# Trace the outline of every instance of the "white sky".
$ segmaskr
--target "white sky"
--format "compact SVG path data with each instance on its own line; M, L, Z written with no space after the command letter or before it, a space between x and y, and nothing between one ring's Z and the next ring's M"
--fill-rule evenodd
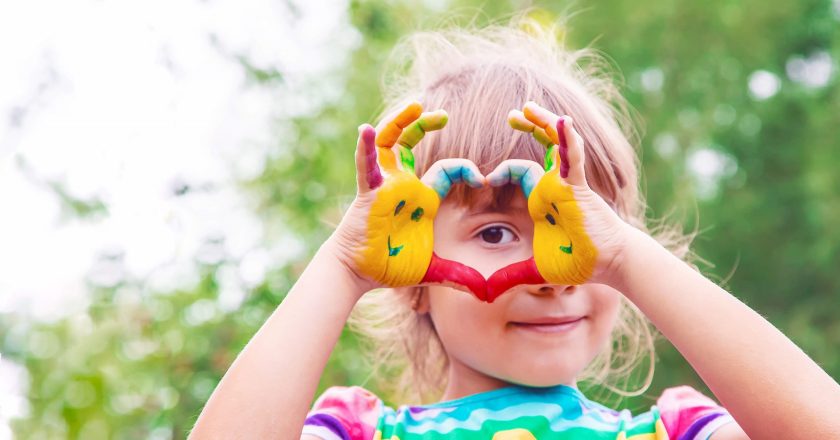
M250 213L247 196L235 187L235 179L258 175L276 130L270 122L289 113L296 85L304 78L333 71L360 39L348 23L346 0L292 0L299 15L295 16L280 2L265 0L164 1L124 2L41 0L0 4L0 148L0 315L11 313L37 320L52 320L85 310L86 300L85 279L108 285L123 277L149 279L152 286L164 289L192 284L195 276L193 260L207 239L224 235L226 252L243 262L223 273L224 308L239 306L244 289L260 282L265 270L300 250L291 238L273 246L264 242L261 221ZM60 181L75 198L100 197L108 207L108 215L99 219L78 220L63 218L57 198L42 184L46 181ZM0 439L12 437L5 420L20 413L21 373L0 375ZM233 55L246 55L259 68L275 68L285 74L285 84L272 87L251 86ZM177 182L216 189L176 198L172 190ZM124 264L109 268L99 256L121 254ZM5 358L0 361L0 371L20 371Z

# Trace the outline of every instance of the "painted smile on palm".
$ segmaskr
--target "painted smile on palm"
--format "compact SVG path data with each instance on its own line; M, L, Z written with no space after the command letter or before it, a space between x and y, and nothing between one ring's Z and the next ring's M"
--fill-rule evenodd
M414 103L387 121L378 133L367 133L367 183L377 193L369 214L366 245L358 255L357 262L366 275L391 287L425 284L443 284L472 292L479 300L491 302L514 286L522 284L582 284L592 276L598 252L584 228L584 217L569 181L570 168L567 135L575 134L570 127L565 127L565 120L529 101L521 112L514 109L508 118L512 128L531 133L547 149L544 168L531 161L509 160L502 163L485 179L492 186L511 184L520 185L528 202L528 211L534 223L533 257L498 270L485 280L476 270L461 263L442 259L433 253L433 222L441 202L453 184L465 183L474 188L484 187L485 180L473 163L463 159L444 159L434 164L421 180L414 173L414 158L411 150L428 131L442 128L447 123L444 111L423 113L419 103ZM582 159L582 145L575 144L578 160ZM375 150L372 141L375 134Z

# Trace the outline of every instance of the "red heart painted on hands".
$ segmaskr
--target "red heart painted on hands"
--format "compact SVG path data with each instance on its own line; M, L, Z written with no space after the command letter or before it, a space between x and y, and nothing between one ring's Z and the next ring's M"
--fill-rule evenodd
M513 128L530 132L548 148L545 174L534 162L510 160L503 162L494 172L498 181L490 184L520 184L529 203L529 212L535 223L535 245L542 253L498 270L486 279L475 269L458 262L442 259L433 252L433 221L439 206L453 184L464 183L476 188L485 186L486 181L473 163L465 159L444 159L432 165L421 181L414 175L414 158L411 150L422 138L427 130L442 128L446 121L446 112L421 113L420 103L413 103L387 121L378 135L369 125L360 132L360 143L357 149L357 167L360 192L375 197L369 213L365 245L356 260L364 274L385 285L400 286L423 284L441 284L472 292L481 301L492 302L512 287L521 284L547 284L543 273L549 274L552 282L580 284L589 278L597 252L582 227L582 216L570 186L561 180L569 176L568 148L563 130L563 119L530 102L524 107L525 113L513 111L509 120ZM575 154L579 156L572 177L584 185L581 143L575 140ZM557 250L553 239L542 244L537 235L542 229L544 238L563 238ZM540 196L531 200L532 189Z
M499 269L485 281L483 295L475 293L479 299L492 304L498 297L517 285L556 284L581 284L592 276L598 251L583 227L583 215L570 183L587 188L583 163L583 151L582 140L572 127L571 118L558 116L532 102L527 102L522 112L515 110L510 113L509 120L513 128L530 133L547 148L545 170L536 163L523 160L506 160L485 178L494 187L509 184L519 184L528 202L528 211L535 225L534 240L534 256ZM479 284L473 270L470 275L476 293ZM575 160L572 168L569 156L570 144Z

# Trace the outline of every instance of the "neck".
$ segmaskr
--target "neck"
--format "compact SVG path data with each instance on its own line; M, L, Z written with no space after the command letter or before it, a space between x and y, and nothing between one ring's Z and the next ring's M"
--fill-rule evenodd
M454 358L450 357L449 362L447 387L439 401L448 401L484 392L491 391L513 385L514 383L510 382L487 375L466 365ZM577 389L576 382L572 382L564 385Z
M478 393L490 391L512 385L511 383L485 374L473 369L450 356L447 385L440 401L447 401L457 399Z

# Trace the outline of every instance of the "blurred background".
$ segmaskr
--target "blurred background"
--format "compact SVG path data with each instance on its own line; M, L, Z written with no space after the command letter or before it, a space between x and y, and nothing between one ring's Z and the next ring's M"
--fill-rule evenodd
M381 107L378 83L385 56L398 38L414 29L429 29L456 15L485 24L530 6L538 19L552 21L571 10L565 37L572 49L590 45L607 55L623 75L623 91L643 122L641 153L651 217L664 217L701 232L693 248L707 263L700 268L781 329L834 378L840 378L840 283L837 271L840 260L840 84L837 73L840 50L840 0L675 2L662 0L608 0L595 2L501 1L190 0L130 2L40 0L0 3L0 354L0 439L111 438L184 438L212 390L240 349L279 303L354 195L353 152L358 124L371 121ZM686 384L709 391L669 342L660 340L654 385L640 397L604 396L603 403L646 411L664 387ZM330 360L320 386L357 384L378 391L357 339L346 331Z

